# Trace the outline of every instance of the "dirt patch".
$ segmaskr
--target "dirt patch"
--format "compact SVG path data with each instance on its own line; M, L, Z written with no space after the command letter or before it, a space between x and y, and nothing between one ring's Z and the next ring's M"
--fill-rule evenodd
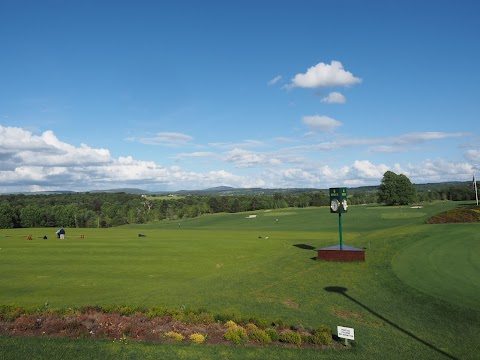
M362 318L362 314L358 312L341 310L339 309L335 309L331 312L333 312L333 314L339 317L346 319L355 319Z
M288 299L284 301L281 303L287 306L287 307L295 309L299 309L300 307L300 305L291 299Z

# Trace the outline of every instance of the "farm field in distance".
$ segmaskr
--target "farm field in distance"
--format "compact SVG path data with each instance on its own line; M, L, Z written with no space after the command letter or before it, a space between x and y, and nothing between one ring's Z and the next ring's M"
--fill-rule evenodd
M0 305L15 304L23 306L40 306L46 303L52 308L62 308L110 304L178 309L182 307L205 308L214 313L233 313L282 320L288 324L312 328L327 324L336 333L337 325L355 328L355 338L350 349L336 350L320 350L262 347L140 343L132 342L122 347L108 341L37 338L0 337L0 359L22 359L32 354L47 359L63 358L226 359L475 359L480 351L480 312L480 223L428 225L423 222L432 215L462 205L458 201L423 204L423 208L370 206L350 206L343 216L343 244L366 249L366 263L336 263L316 261L314 249L338 244L338 215L329 213L328 207L297 209L293 208L242 213L208 215L193 219L102 229L66 229L66 240L57 240L54 228L0 230ZM327 291L329 287L346 291Z

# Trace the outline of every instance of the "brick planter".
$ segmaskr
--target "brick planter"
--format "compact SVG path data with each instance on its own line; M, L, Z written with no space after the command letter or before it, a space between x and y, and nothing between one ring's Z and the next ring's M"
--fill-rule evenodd
M365 261L365 250L345 245L342 246L342 250L341 251L339 245L335 245L337 246L333 246L320 249L317 249L318 255L316 260L331 261L343 262L360 261Z

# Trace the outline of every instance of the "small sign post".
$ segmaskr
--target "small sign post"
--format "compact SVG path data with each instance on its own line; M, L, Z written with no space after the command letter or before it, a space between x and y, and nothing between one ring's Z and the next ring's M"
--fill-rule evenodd
M337 326L337 331L339 339L340 338L344 338L345 340L345 346L348 346L348 340L354 340L354 329L352 328Z

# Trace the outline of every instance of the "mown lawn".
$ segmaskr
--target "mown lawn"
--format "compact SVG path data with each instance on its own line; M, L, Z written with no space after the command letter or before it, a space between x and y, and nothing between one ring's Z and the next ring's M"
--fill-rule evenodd
M215 313L233 313L281 320L298 327L315 327L325 323L335 331L337 324L355 328L355 340L349 350L317 351L292 349L141 344L130 342L122 347L106 341L52 339L0 338L0 358L24 358L29 352L45 358L79 358L246 359L313 359L317 358L396 359L416 358L431 359L441 358L474 359L480 351L480 344L473 340L480 338L480 308L475 300L480 297L479 224L426 225L423 221L430 216L459 204L447 202L426 205L422 208L352 206L343 217L343 239L345 244L366 248L366 263L329 263L312 260L317 254L313 249L338 244L338 218L326 208L288 209L254 213L208 215L195 219L107 229L67 229L67 240L56 240L54 229L0 230L0 304L39 305L47 303L52 307L78 307L84 305L125 304L135 306L162 306L174 309L184 306L206 308ZM329 287L346 288L344 292L325 291ZM32 242L25 239L30 233L34 236Z

